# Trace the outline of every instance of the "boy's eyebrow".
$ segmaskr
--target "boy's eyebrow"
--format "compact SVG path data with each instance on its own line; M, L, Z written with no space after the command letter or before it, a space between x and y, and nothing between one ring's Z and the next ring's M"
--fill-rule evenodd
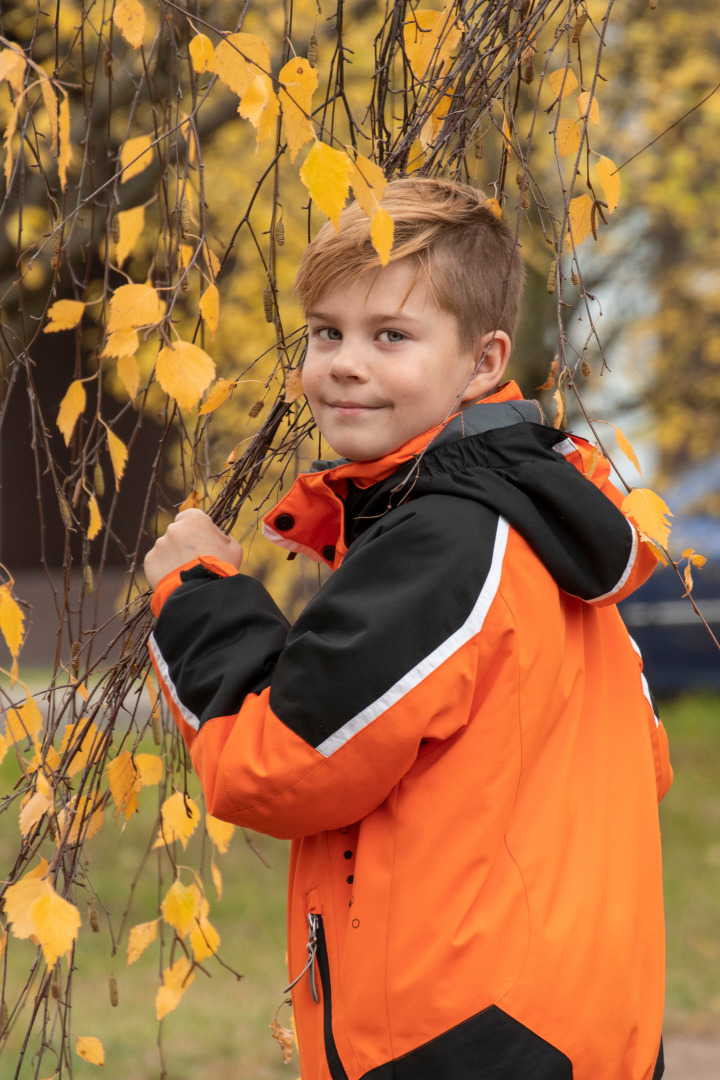
M399 311L379 312L372 312L368 313L368 317L371 321L402 320L412 323L418 323L424 321L407 314L404 310ZM333 322L338 318L337 313L333 314L326 313L319 311L308 311L306 314L306 319L318 319L322 321Z

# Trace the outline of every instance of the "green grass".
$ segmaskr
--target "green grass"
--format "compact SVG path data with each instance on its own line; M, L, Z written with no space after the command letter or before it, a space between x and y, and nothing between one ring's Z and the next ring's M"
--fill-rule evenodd
M238 830L226 855L218 857L224 884L223 900L217 901L206 862L204 876L211 905L210 919L221 934L220 956L244 977L239 981L215 960L206 960L179 1005L162 1023L163 1060L168 1080L296 1080L297 1060L285 1067L268 1027L285 995L285 887L287 844L264 837L251 837L271 866L265 867ZM717 782L720 757L720 696L696 695L666 704L661 711L670 739L675 781L661 808L664 848L668 946L667 1031L720 1033L720 787ZM83 916L73 980L72 1046L77 1035L96 1035L105 1045L106 1065L102 1071L72 1055L76 1080L127 1080L158 1080L161 1070L154 1005L161 963L155 945L131 968L125 967L126 931L113 958L108 922L102 912L100 933L90 933L85 900L91 891L86 886L76 897ZM130 888L151 834L157 789L141 792L141 811L122 829L108 821L86 847L88 879L108 909L110 925L117 932ZM130 926L156 917L159 899L173 881L169 861L163 856L163 882L159 890L157 877L158 855L152 853L138 882L128 922ZM11 1006L36 955L32 942L11 939L3 961L6 997ZM6 875L18 849L17 806L0 818L0 875ZM0 1077L14 1076L24 1024L17 1024L0 1056ZM10 792L18 774L10 755L0 768L0 792ZM192 839L187 852L178 851L178 858L189 867L200 863L199 847ZM38 1037L34 1036L22 1067L22 1080L31 1078ZM111 973L118 979L119 1003L115 1009L110 1005L108 983ZM53 1074L52 1058L43 1058L40 1080ZM193 875L185 869L181 880L189 885ZM282 1009L280 1020L288 1023L288 1009Z

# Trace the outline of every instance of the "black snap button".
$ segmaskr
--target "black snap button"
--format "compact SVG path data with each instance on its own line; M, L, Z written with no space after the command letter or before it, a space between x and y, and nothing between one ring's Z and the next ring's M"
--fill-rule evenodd
M354 880L354 875L349 875L346 880L348 884L353 884Z
M353 854L352 850L348 850L343 853L343 857L348 860L352 858Z
M274 522L276 528L282 531L288 531L293 528L295 521L294 517L291 514L283 513L278 515Z
M321 549L321 553L323 557L329 562L333 562L335 558L336 550L335 546L331 545L326 545Z

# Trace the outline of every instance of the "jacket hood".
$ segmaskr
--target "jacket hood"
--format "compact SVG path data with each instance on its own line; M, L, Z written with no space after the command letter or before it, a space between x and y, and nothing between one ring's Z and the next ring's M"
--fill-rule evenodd
M609 464L590 443L549 426L537 401L525 400L513 382L503 385L497 393L453 416L439 431L426 432L386 457L370 462L318 462L312 471L300 475L290 491L265 518L264 534L279 545L336 568L352 542L377 519L400 504L434 492L475 500L493 509L524 537L563 591L587 601L617 602L646 578L656 562L648 550L643 552L643 573L638 573L638 538L634 528L619 509L620 495L609 481Z

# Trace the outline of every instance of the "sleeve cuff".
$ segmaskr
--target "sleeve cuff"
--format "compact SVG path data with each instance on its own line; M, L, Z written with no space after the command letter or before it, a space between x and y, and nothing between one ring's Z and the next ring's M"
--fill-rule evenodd
M211 556L200 556L176 568L159 581L152 594L151 607L153 614L157 617L169 596L183 583L183 573L197 567L204 567L211 577L222 578L233 576L239 573L238 569L233 565Z

